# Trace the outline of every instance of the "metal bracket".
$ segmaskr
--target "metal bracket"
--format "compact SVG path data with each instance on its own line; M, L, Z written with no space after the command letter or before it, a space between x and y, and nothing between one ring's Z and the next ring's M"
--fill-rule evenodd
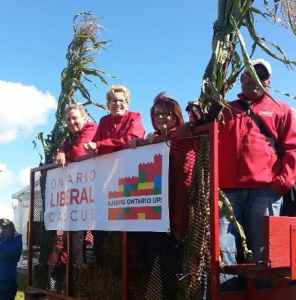
M290 247L291 253L290 257L291 261L291 280L296 280L296 227L295 225L291 225L290 228L291 245Z

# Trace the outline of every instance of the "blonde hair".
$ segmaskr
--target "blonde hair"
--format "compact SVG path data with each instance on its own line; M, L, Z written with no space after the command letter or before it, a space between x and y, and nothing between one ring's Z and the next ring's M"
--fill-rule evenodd
M125 86L121 85L111 85L107 93L106 94L107 103L109 103L112 98L112 95L114 95L114 93L119 92L123 93L125 99L128 104L130 103L130 99L131 95L130 92Z

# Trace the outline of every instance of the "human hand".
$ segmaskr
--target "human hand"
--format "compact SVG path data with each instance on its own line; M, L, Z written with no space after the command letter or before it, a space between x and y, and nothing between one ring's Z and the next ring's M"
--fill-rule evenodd
M132 139L128 141L128 146L133 149L137 148L138 144L138 140L140 139Z
M59 152L56 156L54 162L56 164L63 168L67 165L67 162L65 153L61 152Z
M95 150L97 149L97 144L94 142L89 142L91 141L87 142L83 145L85 151L89 154L95 154Z
M191 129L194 125L192 123L188 123L188 122L184 124L178 129L178 130L182 136L191 136L192 134Z
M155 139L158 135L154 132L149 133L146 137L147 140L148 138L149 143L153 143Z

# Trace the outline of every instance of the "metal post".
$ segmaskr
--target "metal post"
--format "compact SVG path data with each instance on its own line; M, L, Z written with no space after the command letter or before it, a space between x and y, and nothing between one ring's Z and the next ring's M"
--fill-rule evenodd
M216 300L220 299L220 290L219 267L219 221L218 198L218 123L211 123L209 134L210 148L210 187L210 228L211 238L210 242L211 252L211 299Z
M30 175L30 186L29 215L28 237L28 269L27 284L28 286L32 286L32 254L33 256L32 249L32 237L33 237L32 233L32 229L34 217L34 197L35 177L35 173L32 169Z
M291 262L291 280L296 280L296 227L295 225L291 225L290 227L291 245L291 252L290 256Z
M130 237L128 232L123 232L123 300L130 300L130 288L129 290L130 284Z

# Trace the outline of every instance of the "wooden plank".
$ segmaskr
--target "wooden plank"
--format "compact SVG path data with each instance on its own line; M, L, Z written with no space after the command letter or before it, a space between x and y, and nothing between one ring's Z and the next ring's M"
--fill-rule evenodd
M289 267L291 264L291 251L290 253L291 246L290 229L291 225L296 225L296 217L279 217L269 216L264 218L264 256L263 260L266 266L273 268L278 267Z

